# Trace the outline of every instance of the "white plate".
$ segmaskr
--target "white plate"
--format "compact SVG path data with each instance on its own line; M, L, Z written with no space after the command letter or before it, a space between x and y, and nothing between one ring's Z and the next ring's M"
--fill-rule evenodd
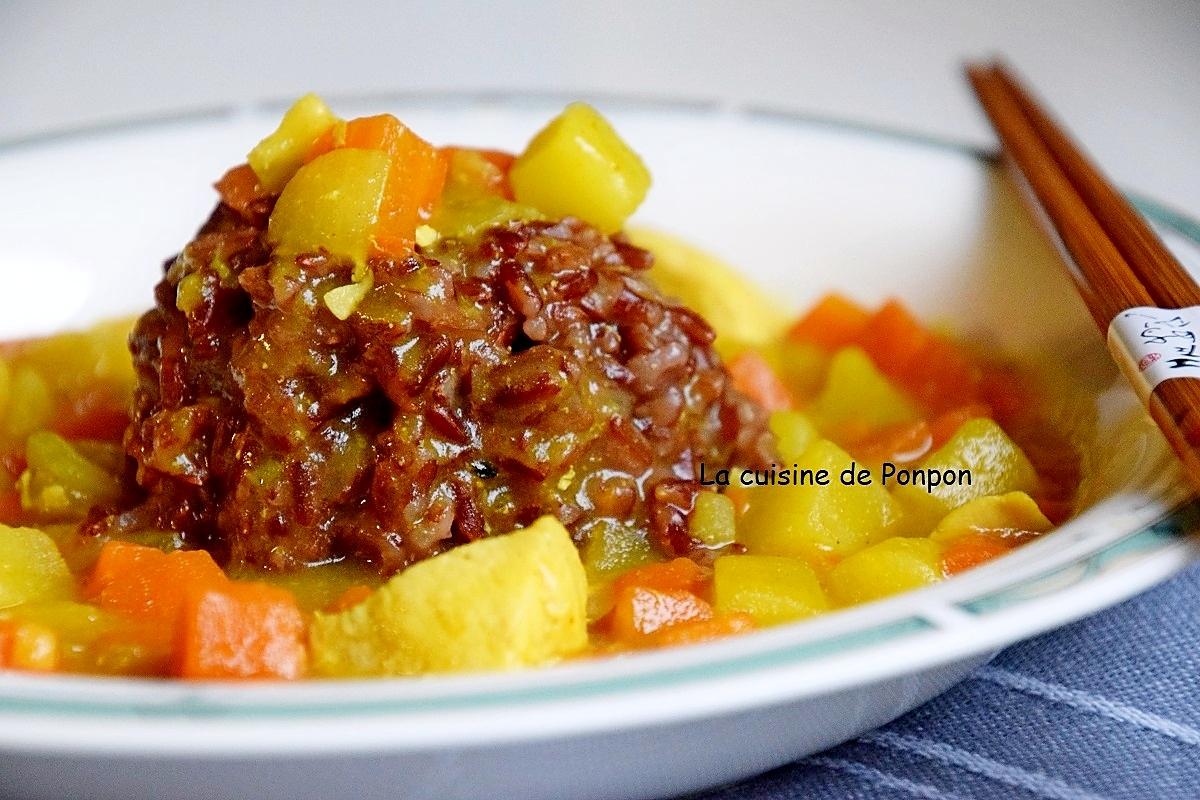
M836 743L889 720L949 687L996 649L1117 602L1171 575L1196 558L1198 548L1181 534L1193 526L1195 509L1172 512L1186 497L1166 446L1115 376L1094 329L1060 267L993 166L976 154L953 146L816 120L699 104L654 104L600 99L599 104L651 165L656 183L638 221L682 234L739 265L798 308L833 287L872 303L892 294L962 332L1061 372L1065 383L1098 399L1097 444L1089 453L1088 511L1056 532L998 561L932 588L807 622L707 645L522 673L413 680L244 686L0 674L0 793L14 797L213 798L228 797L629 798L670 796L747 776ZM15 144L0 151L0 278L0 337L43 332L145 307L163 260L187 240L215 202L208 185L275 123L280 109L274 104ZM391 110L432 140L518 148L566 99L548 97L404 96L333 103L345 115ZM1146 203L1143 207L1187 261L1200 264L1200 227Z

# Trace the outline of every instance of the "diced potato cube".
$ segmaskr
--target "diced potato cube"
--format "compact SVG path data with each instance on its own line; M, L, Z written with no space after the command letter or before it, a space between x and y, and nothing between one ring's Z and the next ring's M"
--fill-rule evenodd
M59 599L32 602L0 611L0 619L41 625L57 632L61 642L71 648L79 650L89 645L96 639L110 632L125 620L91 604Z
M310 93L300 98L288 109L276 130L261 141L248 155L248 162L264 188L271 192L279 192L301 166L306 155L316 140L339 120L317 95Z
M842 605L850 605L874 600L934 583L943 577L941 562L941 546L928 538L889 538L852 555L833 568L828 577L828 585L833 598Z
M27 604L0 612L0 620L8 620L20 624L34 624L53 631L57 642L60 669L75 672L99 672L105 674L163 674L170 653L156 648L148 648L145 643L147 637L145 624L126 615L114 614L89 604L58 600Z
M676 298L705 318L717 333L716 346L726 358L746 347L766 347L776 341L789 324L790 314L786 308L735 268L669 234L646 229L635 229L630 232L631 240L638 246L651 251L656 258L648 276L664 294Z
M823 387L827 378L831 357L827 351L814 343L795 340L789 337L781 337L763 351L772 367L795 397L803 399L813 398Z
M651 544L643 533L635 528L602 518L589 525L587 542L584 548L583 559L589 577L600 580L613 577L634 568L653 562L655 558Z
M22 364L15 367L13 371L7 407L2 422L3 433L13 440L19 440L36 430L47 425L53 415L53 399L47 382L37 371L27 365Z
M757 624L765 626L783 623L814 615L827 610L829 603L815 571L807 564L797 559L777 556L740 555L719 557L714 564L713 590L715 608L719 613L742 612L749 614Z
M355 607L337 614L316 613L310 630L314 670L328 676L393 675L514 668L548 662L579 651L587 645L586 613L587 583L584 569L569 533L556 519L544 516L528 528L467 544L411 566Z
M928 491L925 487L916 485L896 486L893 494L913 520L920 520L924 531L929 531L950 511L976 498L1015 492L1032 492L1038 487L1038 477L1033 467L1018 445L1012 441L997 423L988 418L977 418L966 421L944 445L921 462L920 468L930 470L969 470L971 482L944 483Z
M79 396L96 389L97 381L114 394L113 400L121 400L131 396L135 378L127 339L133 327L133 320L125 318L98 324L82 332L62 333L28 342L22 349L20 360L34 369L46 382L52 394L74 396Z
M583 552L583 560L588 581L588 621L600 619L611 610L613 601L612 578L630 570L654 562L656 558L651 545L644 533L636 528L608 519L602 518L586 526L587 537Z
M536 135L512 166L509 177L516 201L534 207L552 217L574 216L583 219L607 234L617 231L643 200L651 182L650 174L638 156L619 136L604 117L584 103L573 103Z
M1018 491L974 499L951 511L945 516L930 535L931 539L944 543L951 541L969 533L984 532L1026 532L1037 533L1049 530L1052 525L1029 495Z
M38 601L70 598L74 591L74 582L67 566L53 540L43 532L33 529L0 525L0 609Z
M78 449L58 435L47 431L39 431L29 436L26 445L27 468L19 480L22 507L28 511L47 516L83 516L95 505L115 500L120 495L120 484L115 474L89 459Z
M866 353L857 347L841 349L833 356L825 385L813 404L812 415L825 433L838 432L851 428L856 432L866 433L887 426L915 421L920 415L912 402L879 371Z
M733 502L728 496L711 492L702 492L696 496L695 503L688 522L690 535L708 547L722 547L732 543L736 539L735 518L735 510Z
M391 162L387 153L376 150L344 148L326 153L300 168L286 185L275 206L269 221L268 238L281 254L292 255L324 248L332 254L349 258L357 264L365 263L372 235L377 225Z
M821 560L829 554L844 556L886 537L890 528L899 521L900 512L891 495L877 484L846 486L839 479L840 472L851 465L852 457L832 442L822 439L812 444L796 463L799 469L828 470L829 485L777 486L756 487L749 492L746 511L739 523L739 540L754 554L779 555Z
M821 437L812 421L803 413L790 410L775 411L770 415L769 427L776 440L776 448L786 467L797 461L810 446Z

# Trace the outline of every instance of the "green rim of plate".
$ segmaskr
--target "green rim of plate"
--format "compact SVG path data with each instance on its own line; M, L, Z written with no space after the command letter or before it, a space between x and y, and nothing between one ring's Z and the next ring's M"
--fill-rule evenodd
M53 714L95 717L180 718L196 720L262 718L373 716L564 701L732 677L871 646L935 629L928 621L916 614L876 626L764 651L638 674L603 677L556 685L523 687L484 693L355 701L342 696L298 703L282 697L278 705L205 697L203 688L174 700L121 698L114 701L32 698L0 690L0 714L32 715ZM1079 561L1047 571L979 597L955 601L956 609L982 618L1062 587L1061 576L1073 570L1073 583L1093 578L1127 555L1157 551L1200 526L1200 500L1195 500ZM992 165L995 155L962 142L847 120L762 108L740 109L747 117L774 120L804 127L826 127L968 155ZM44 144L131 130L232 117L235 109L219 109L82 127L0 142L0 153ZM368 96L331 96L332 101L453 104L523 102L547 103L580 99L580 95L557 93L464 92L460 93L384 93ZM1153 222L1166 227L1200 247L1200 222L1156 201L1130 193L1128 199ZM636 98L583 93L582 99L634 108L656 108L695 113L713 112L721 106L708 100ZM181 692L179 684L147 678L139 684ZM281 101L265 101L252 107L263 111L287 106ZM336 680L317 684L338 687ZM1054 588L1038 590L1049 580ZM124 678L123 686L137 681Z

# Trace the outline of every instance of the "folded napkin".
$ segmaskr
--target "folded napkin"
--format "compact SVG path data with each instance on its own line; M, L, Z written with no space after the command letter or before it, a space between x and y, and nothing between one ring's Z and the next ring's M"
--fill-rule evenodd
M1200 564L1156 588L1103 613L1008 649L957 687L885 727L843 745L743 783L696 796L694 800L959 800L1093 800L1097 799L1200 800Z

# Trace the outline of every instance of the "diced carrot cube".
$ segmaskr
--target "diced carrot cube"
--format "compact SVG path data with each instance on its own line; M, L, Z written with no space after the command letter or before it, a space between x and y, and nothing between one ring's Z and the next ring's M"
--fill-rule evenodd
M32 671L53 671L58 668L60 659L58 637L52 629L37 623L3 619L0 623L0 668L7 668Z
M863 347L881 371L890 376L902 375L929 340L929 333L907 309L903 304L896 300L889 300L874 313L865 323L861 339Z
M751 489L733 483L724 489L723 493L733 502L736 516L740 519L750 506L752 495Z
M703 619L694 619L658 630L649 637L652 647L662 647L703 642L750 631L755 628L753 619L747 614L739 612L734 612Z
M942 565L944 572L948 575L956 574L979 565L1010 551L1014 545L1001 537L985 533L967 533L951 541L946 547L942 555Z
M794 405L794 400L790 392L764 358L756 352L748 350L737 355L728 363L727 368L734 386L745 395L756 401L769 412L791 409Z
M933 449L933 437L929 426L923 419L915 422L890 426L879 431L859 442L852 444L849 448L855 456L868 463L880 463L887 461L899 464L915 462Z
M833 293L827 295L789 329L788 336L793 340L813 343L831 352L861 342L863 333L870 318L869 313L859 305L839 294Z
M166 553L154 548L120 541L110 541L104 545L85 587L85 594L103 608L119 612L149 623L157 633L161 647L169 647L175 637L181 607L186 593L193 590L221 586L229 582L224 573L207 552L198 550Z
M685 591L700 595L710 575L692 560L681 556L668 562L656 563L634 568L623 573L613 583L614 592L619 592L624 589L641 587L664 591Z
M194 679L295 679L302 676L306 662L305 621L293 595L284 589L260 583L229 582L225 586L194 589L186 593L181 614L181 626L176 655L176 673L181 677Z
M616 593L610 624L611 633L618 640L632 645L648 644L647 637L656 632L668 627L691 620L712 618L713 614L711 606L696 595L683 590L661 590L638 586L624 588Z
M10 620L0 621L0 669L8 668L10 666L12 642L15 629L16 623Z
M417 225L422 216L427 214L442 192L447 172L447 160L444 154L414 133L391 114L354 119L346 124L343 147L381 150L391 156L391 166L374 238L377 247L385 252L401 252L411 245Z
M318 136L307 152L304 158L304 163L307 164L318 157L327 153L339 146L339 139L344 135L346 127L344 123L335 123Z
M912 360L906 373L898 378L914 396L929 408L938 411L978 402L980 398L979 387L983 371L963 354L955 344L938 337L931 337Z

